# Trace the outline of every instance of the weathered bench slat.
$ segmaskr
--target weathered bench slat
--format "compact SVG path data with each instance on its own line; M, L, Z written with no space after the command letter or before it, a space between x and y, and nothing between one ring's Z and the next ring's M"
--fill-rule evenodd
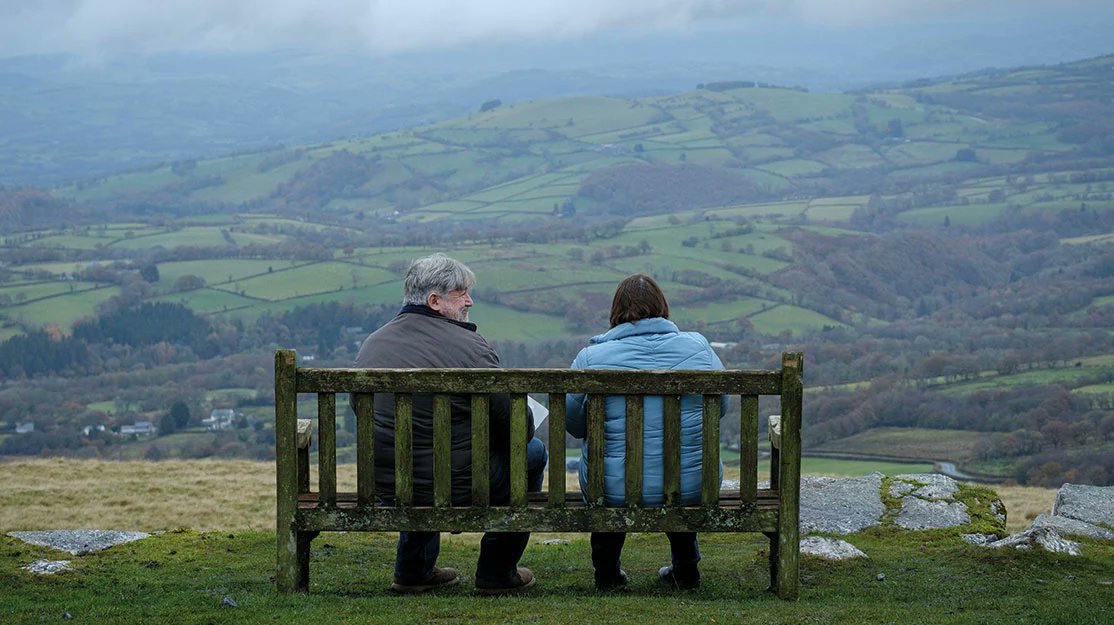
M300 526L313 531L388 531L403 527L411 531L444 531L448 526L457 531L532 531L536 532L601 531L635 532L662 531L737 532L772 532L777 530L778 511L773 508L740 507L736 498L733 506L716 507L630 508L609 508L572 501L563 508L541 507L516 508L510 507L462 507L441 509L414 507L377 507L373 513L360 508L310 508L297 510L297 519Z
M357 464L357 493L360 504L369 505L374 503L375 468L374 453L374 395L365 393L354 394L356 426Z
M549 504L553 507L560 507L564 505L565 499L565 473L566 451L565 443L566 429L566 399L564 394L549 394L548 398L549 448Z
M605 410L605 396L594 394L588 396L587 405L587 435L588 453L587 498L590 505L602 506L604 502L604 488Z
M778 472L780 478L778 489L780 496L780 505L778 517L778 560L776 576L777 592L780 597L796 599L799 593L799 508L801 441L800 429L802 413L803 383L803 356L799 353L784 353L782 360L781 409L781 439Z
M758 424L759 398L755 395L745 395L740 397L740 488L741 498L744 503L754 501L757 484L758 454Z
M734 509L765 509L776 510L779 505L779 495L776 490L766 489L758 489L756 503L748 504L740 504L738 489L723 489L720 493L719 506ZM318 493L311 492L297 494L297 507L301 509L310 509L318 506L319 501ZM527 499L530 509L548 504L551 498L551 494L543 491L527 493ZM347 492L337 492L337 507L344 508L354 508L359 506L355 493ZM588 505L580 491L570 491L565 494L564 506L573 507L584 507ZM432 508L426 506L413 506L414 510L427 510ZM506 511L509 506L490 506L491 508ZM694 506L681 506L685 508Z
M681 427L681 395L664 395L663 400L664 409L663 418L663 485L665 506L670 507L679 505L681 500L680 459Z
M510 400L511 413L510 426L510 502L512 506L525 506L527 499L527 473L526 469L527 455L527 397L525 393L516 393L511 395Z
M335 505L336 491L336 396L332 393L320 393L318 397L318 434L319 438L318 449L318 467L319 489L322 502L328 506Z
M436 394L433 399L434 479L434 507L447 507L451 505L451 401L450 395Z
M714 505L718 502L721 479L720 472L720 416L722 399L720 395L703 395L702 479L701 502L707 506Z
M631 394L626 396L625 407L626 416L625 423L625 451L626 455L625 466L625 498L627 506L640 507L642 503L643 477L643 466L644 396Z
M297 511L298 484L296 431L297 423L296 366L295 353L291 350L280 350L275 353L276 478L277 494L276 502L277 538L276 587L283 592L292 592L305 589L309 581L300 574L298 540L299 531L295 524L295 515Z
M490 501L490 473L489 407L490 403L489 395L484 394L476 394L471 396L472 473L472 506L487 506Z
M413 448L412 395L400 393L395 395L395 493L398 506L411 506L413 502Z
M512 392L565 393L613 394L637 393L662 395L686 393L752 395L770 394L775 395L781 392L781 372L763 371L626 371L604 370L532 369L511 370L491 369L449 369L427 370L397 369L298 369L297 391L302 393L317 392L393 392L458 394Z

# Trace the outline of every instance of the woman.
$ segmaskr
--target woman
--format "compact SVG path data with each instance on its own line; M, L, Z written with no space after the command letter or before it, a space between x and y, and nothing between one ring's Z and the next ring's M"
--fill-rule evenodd
M662 290L652 278L636 273L620 282L613 299L609 331L590 340L590 344L579 353L571 365L573 369L615 369L716 370L725 368L706 340L700 333L682 332L669 319L669 306ZM605 504L620 507L625 501L625 400L621 395L606 398L604 460ZM663 443L663 402L661 396L646 396L644 404L643 464L642 504L647 507L660 507L664 502L662 467ZM681 495L683 504L699 503L700 498L702 447L702 399L698 396L685 396L682 400L681 429ZM671 547L672 564L659 570L660 581L674 587L689 589L699 587L699 551L695 532L667 532ZM605 590L624 586L629 579L619 564L626 533L595 532L590 536L596 588ZM586 438L586 395L570 394L567 398L567 431L581 440ZM588 461L588 444L584 440L579 469L581 491L586 492Z

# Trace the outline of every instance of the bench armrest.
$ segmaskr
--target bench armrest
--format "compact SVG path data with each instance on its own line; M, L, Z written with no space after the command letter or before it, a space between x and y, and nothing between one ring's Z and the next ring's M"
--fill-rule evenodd
M781 415L770 415L768 419L768 436L772 449L780 449L781 445Z
M312 421L308 419L297 419L296 440L296 445L298 449L309 449L312 438L312 428L311 430Z

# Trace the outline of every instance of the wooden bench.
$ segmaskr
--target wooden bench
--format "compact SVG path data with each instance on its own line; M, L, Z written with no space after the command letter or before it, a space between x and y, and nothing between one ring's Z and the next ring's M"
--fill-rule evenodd
M277 486L277 587L280 592L308 591L310 542L320 531L398 531L663 532L762 532L770 539L770 587L784 600L798 596L800 445L803 354L783 353L781 369L769 371L618 371L549 369L334 369L298 367L294 350L278 350L275 355ZM664 507L647 509L633 503L619 508L604 506L603 458L604 400L607 395L625 395L627 415L625 492L642 492L642 396L664 396ZM680 506L680 399L683 394L703 395L704 419L701 503L693 506ZM488 393L509 393L511 400L510 500L507 506L489 506ZM414 393L434 394L434 493L432 506L413 506L412 455L412 397ZM451 506L450 461L450 394L471 396L473 461L471 506ZM396 505L380 505L375 496L372 406L376 394L394 393L396 404L395 471ZM587 503L580 492L565 492L565 393L589 393L587 416L589 453ZM548 492L526 493L527 392L549 394ZM356 492L336 492L336 393L352 393L356 412ZM720 401L723 394L740 397L740 488L720 490ZM759 400L761 394L781 397L780 433L771 435L770 488L757 488ZM310 490L309 465L310 421L297 419L298 393L317 393L318 481L316 493Z

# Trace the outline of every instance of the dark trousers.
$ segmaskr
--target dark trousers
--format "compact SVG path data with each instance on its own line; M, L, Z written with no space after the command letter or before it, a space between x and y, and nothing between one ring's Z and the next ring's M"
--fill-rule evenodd
M626 533L604 532L593 532L591 536L592 560L597 580L611 580L617 578L621 567L621 554L626 537ZM700 555L696 533L690 532L665 532L670 542L672 563L677 574L688 575L696 573Z
M510 581L517 571L517 565L528 543L529 532L488 532L482 537L475 579L499 583ZM440 532L407 532L399 532L394 575L396 581L403 584L418 584L430 577L439 555ZM543 484L547 457L546 446L537 438L530 441L527 447L527 488L529 492L539 492ZM508 463L506 459L494 455L491 460L493 474L509 474L509 467L498 466ZM495 499L504 499L506 495Z

